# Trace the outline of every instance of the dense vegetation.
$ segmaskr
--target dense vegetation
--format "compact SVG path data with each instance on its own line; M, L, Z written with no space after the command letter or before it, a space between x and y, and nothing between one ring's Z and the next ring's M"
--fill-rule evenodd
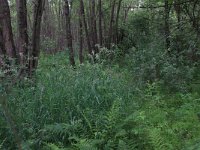
M13 40L17 43L16 58L8 52L9 38L6 38L5 25L6 19L2 17L5 10L2 4L0 8L0 44L0 149L7 150L13 150L17 149L26 150L100 150L200 150L200 70L199 54L200 46L200 2L196 0L147 0L127 0L69 1L54 1L46 0L44 6L40 9L40 3L44 2L39 0L29 1L0 0L1 4L9 1L9 6L12 22ZM28 43L22 40L25 31L20 30L22 26L19 11L23 12L23 7L19 5L22 1L27 3L28 23L27 32L32 38ZM41 21L41 30L36 24ZM34 31L42 30L39 35ZM35 1L39 5L30 5ZM37 18L38 10L41 17ZM16 4L18 9L17 14L15 8ZM32 58L36 55L39 59ZM21 54L26 57L21 59Z
M199 149L199 140L200 135L198 131L200 129L199 118L200 101L199 96L199 86L187 86L187 88L193 88L193 92L183 92L168 93L162 85L158 82L148 83L145 88L141 88L137 80L133 80L133 74L127 69L121 69L118 65L110 66L105 66L101 64L93 64L88 63L78 66L75 70L69 66L64 53L60 53L53 56L42 56L37 72L37 76L34 83L28 80L16 85L8 96L8 106L13 114L13 118L19 129L20 137L24 140L23 145L24 149L102 149L160 149ZM0 121L1 131L1 146L14 149L15 141L14 136L2 116Z

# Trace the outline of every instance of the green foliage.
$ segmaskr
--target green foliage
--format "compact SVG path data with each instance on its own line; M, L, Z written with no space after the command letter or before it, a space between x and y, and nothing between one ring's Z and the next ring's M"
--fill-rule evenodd
M55 53L56 51L56 43L54 38L53 40L48 37L45 37L44 35L41 45L41 49L46 53Z
M128 19L128 21L123 25L121 27L123 37L121 42L118 46L121 51L120 56L122 57L116 61L120 66L127 66L126 68L131 71L136 82L135 84L142 86L146 86L146 83L150 82L151 83L159 81L167 91L174 92L186 92L191 89L189 85L192 81L194 79L196 67L198 64L198 40L193 32L191 32L191 28L186 24L184 30L179 30L176 28L171 28L171 36L170 34L171 44L169 50L166 50L165 44L164 27L163 16L153 14L163 12L158 9L152 10L152 12L139 10L134 12ZM117 54L118 50L117 50L113 53ZM169 21L174 21L173 19Z
M175 8L171 7L169 22L170 28L170 47L166 49L165 24L165 16L163 7L164 1L158 0L145 1L141 4L149 9L142 10L138 8L130 11L127 18L121 13L119 17L123 18L124 22L120 22L119 30L119 43L113 46L109 49L99 46L100 53L96 55L95 60L92 56L88 56L90 61L80 65L78 65L74 68L69 65L67 52L62 52L51 55L42 54L39 62L39 66L33 79L25 78L21 81L13 86L11 92L6 92L6 87L12 85L13 79L17 77L17 72L18 68L16 66L0 72L0 99L2 95L7 97L6 106L10 110L13 121L18 129L19 135L22 139L22 146L24 150L34 149L35 150L92 150L195 150L200 149L200 116L199 55L199 34L195 25L199 24L197 13L199 6L194 7L192 17L190 15L193 6L192 2L184 5L181 9L181 19L179 23ZM0 103L0 149L16 149L16 138L7 119L4 109L3 103ZM105 42L108 38L106 34L110 20L111 3L107 1L103 1L102 5ZM62 46L57 43L56 37L43 36L43 40L41 43L42 49L46 52L54 52L56 47ZM78 21L77 11L79 7L79 1L75 0L73 4L72 14L73 24L76 30L75 25ZM123 0L121 9L131 6L135 7L139 6L141 1L135 0ZM49 1L55 10L60 9L56 1ZM88 1L84 0L85 10L88 14L90 8ZM15 20L13 24L14 33L18 32L16 26L17 22ZM14 19L17 17L15 12L12 6L11 13ZM31 3L28 3L28 11L31 11ZM53 29L60 25L58 24L53 24ZM10 5L14 6L15 2L11 0ZM196 17L198 22L192 22ZM172 7L173 0L169 1ZM6 76L10 71L12 75ZM77 44L74 48L77 54L76 48ZM62 32L62 28L58 33ZM87 14L86 19L89 19Z
M64 150L71 149L77 150L92 149L90 150L103 149L107 150L114 149L141 150L188 149L194 149L198 146L200 135L197 131L200 130L199 117L199 93L184 94L178 93L169 95L162 92L162 87L159 82L155 82L147 84L146 88L140 89L127 70L121 70L117 67L110 68L97 64L92 65L87 63L76 67L76 69L69 67L65 57L65 53L61 53L53 56L42 56L34 83L27 80L16 85L8 96L9 100L8 105L14 117L22 138L24 140L23 145L24 149ZM0 117L0 144L3 149L14 149L15 145L15 140L5 120Z
M110 65L111 67L111 64L115 64L119 63L118 64L122 63L122 62L124 58L124 54L123 50L118 47L117 45L113 45L111 49L108 49L104 47L100 48L102 47L99 47L99 52L100 50L99 54L96 55L97 62L101 64L109 66Z

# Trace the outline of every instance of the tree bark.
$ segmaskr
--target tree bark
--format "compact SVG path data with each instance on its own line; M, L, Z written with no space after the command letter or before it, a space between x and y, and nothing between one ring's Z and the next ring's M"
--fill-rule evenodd
M81 14L84 25L86 36L87 43L88 47L88 51L91 56L92 54L92 49L91 45L90 40L88 29L88 26L86 20L84 6L83 0L80 0L80 4Z
M59 0L58 3L58 15L57 13L58 17L57 16L58 20L58 28L57 35L58 33L57 40L57 44L56 48L57 46L57 51L62 49L62 41L61 43L62 37L62 28L61 21L62 23L61 18L62 18L61 15L61 2L62 4L61 0Z
M176 13L178 25L178 28L180 31L181 27L181 7L182 6L178 5L178 2L180 1L176 0L174 2L174 9Z
M1 56L6 54L4 47L4 45L3 34L2 29L0 25L0 54Z
M109 33L108 42L107 46L109 50L111 47L112 40L113 34L113 30L114 16L115 8L116 0L113 0L111 4L111 8L110 21Z
M46 1L40 0L35 0L34 3L35 1L34 10L34 14L33 21L34 19L33 26L32 43L32 50L30 54L29 69L30 75L32 75L34 71L37 67L38 63L38 59L40 52L40 40L41 24L42 17L44 6L44 2Z
M0 25L0 67L1 69L4 65L4 58L6 53L4 47L4 43L3 38L2 29Z
M119 0L117 10L116 22L115 29L115 33L114 38L115 40L115 44L117 44L119 40L119 34L118 30L119 26L119 17L121 6L122 0Z
M27 65L28 51L28 35L27 18L27 11L26 0L16 0L17 6L17 11L18 23L19 37L18 41L19 39L19 44L17 45L19 45L18 49L19 51L19 55L20 65L24 67Z
M98 3L99 7L99 43L101 47L103 44L103 36L102 32L103 34L102 27L102 0L99 0L99 5Z
M165 0L165 38L166 48L169 54L170 53L170 49L169 51L170 45L170 30L169 21L169 17L170 9L168 0Z
M82 65L83 62L83 58L84 60L83 55L83 26L81 14L81 8L80 10L79 14L80 12L79 17L79 60Z
M93 48L95 52L95 54L98 53L98 48L96 46L98 39L97 35L97 31L96 16L96 5L95 0L91 0L91 23L92 27L91 25L92 29L92 34Z
M71 28L71 19L70 12L69 1L67 0L65 0L65 8L66 24L66 31L67 41L67 45L69 49L69 54L70 64L73 66L75 66L74 54L73 47L72 37Z
M4 41L5 51L6 51L6 55L11 58L16 58L16 53L14 44L13 35L11 24L11 20L10 11L9 7L8 2L7 0L0 0L0 18L1 22L0 22L2 29L2 33Z

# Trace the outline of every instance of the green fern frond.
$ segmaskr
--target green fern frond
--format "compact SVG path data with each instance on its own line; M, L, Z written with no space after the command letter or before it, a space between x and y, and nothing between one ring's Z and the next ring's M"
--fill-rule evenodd
M5 138L0 144L0 149L2 149L3 145L6 140Z
M97 150L97 147L96 147L94 142L91 140L84 139L80 139L80 141L76 144L73 145L79 150Z
M62 123L55 123L57 124L50 125L46 125L44 129L45 130L52 133L59 135L59 134L63 134L70 131L73 127L71 125Z
M153 128L155 129L149 129L148 131L148 135L150 142L150 143L154 149L155 150L169 150L171 149L171 145L165 141L167 141L167 139L164 139L162 135L161 134L161 130L157 128Z
M42 149L45 150L67 150L67 148L61 148L58 146L52 143L46 143L46 146Z
M193 144L193 145L186 148L184 149L187 150L199 150L200 148L200 142L195 143L197 144Z
M128 141L119 140L118 146L117 150L135 150L136 148L134 147L136 147L134 142L130 140Z
M116 125L117 122L120 121L120 114L121 104L120 100L115 100L113 103L113 104L110 110L107 114L105 118L106 118L107 124L106 123L106 128L109 129L113 128L113 125Z

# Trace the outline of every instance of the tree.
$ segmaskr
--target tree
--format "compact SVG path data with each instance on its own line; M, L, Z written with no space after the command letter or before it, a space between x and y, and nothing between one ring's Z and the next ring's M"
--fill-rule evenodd
M99 0L99 5L98 3L99 7L99 43L101 47L103 44L103 37L102 32L103 34L102 25L102 0Z
M165 2L165 34L166 48L169 53L170 43L170 33L169 18L170 16L169 15L170 11L169 2L168 0L163 1Z
M69 49L69 54L70 64L73 66L75 66L74 54L72 40L71 25L71 21L70 10L69 1L67 0L65 0L65 8L66 24L66 31L67 41L67 45Z
M19 56L21 68L23 66L27 66L28 50L28 35L27 18L27 9L26 2L27 4L26 0L16 0L17 8L18 24L19 39L17 40L19 41L18 46Z
M16 52L13 38L13 34L11 24L10 10L9 8L8 1L6 0L0 0L0 21L1 19L0 25L2 29L2 34L4 42L4 46L6 54L9 58L15 58L16 60L17 55L16 57Z
M96 46L98 39L97 34L97 30L96 15L96 5L95 0L91 0L91 21L92 35L93 47L93 51L94 49L95 54L98 53L98 48Z
M190 23L193 28L196 32L198 37L200 36L200 9L199 4L200 6L200 1L198 0L190 0L190 2L188 3L184 3L184 9L185 13L189 18Z
M88 27L86 20L84 6L83 0L80 0L80 4L81 14L84 25L86 37L88 47L88 51L91 56L92 54L92 47L91 46L89 34Z
M81 14L81 9L79 9L79 60L82 65L83 62L83 58L84 60L83 53L83 26Z
M115 10L116 0L111 0L111 6L110 21L109 30L108 41L107 46L109 50L111 47L112 40L113 36L113 30L114 16Z
M32 48L30 52L29 69L29 74L31 77L37 67L38 63L38 60L40 52L40 40L41 24L42 17L44 6L44 2L46 1L40 0L35 0L34 3L34 10L33 25L32 42Z
M2 32L2 28L0 25L0 67L1 69L4 65L4 58L6 53L4 47L3 36Z
M120 12L122 1L123 0L119 0L117 8L117 14L116 18L115 31L114 40L116 45L117 44L119 40L118 36L119 37L118 31L119 23L119 18Z

